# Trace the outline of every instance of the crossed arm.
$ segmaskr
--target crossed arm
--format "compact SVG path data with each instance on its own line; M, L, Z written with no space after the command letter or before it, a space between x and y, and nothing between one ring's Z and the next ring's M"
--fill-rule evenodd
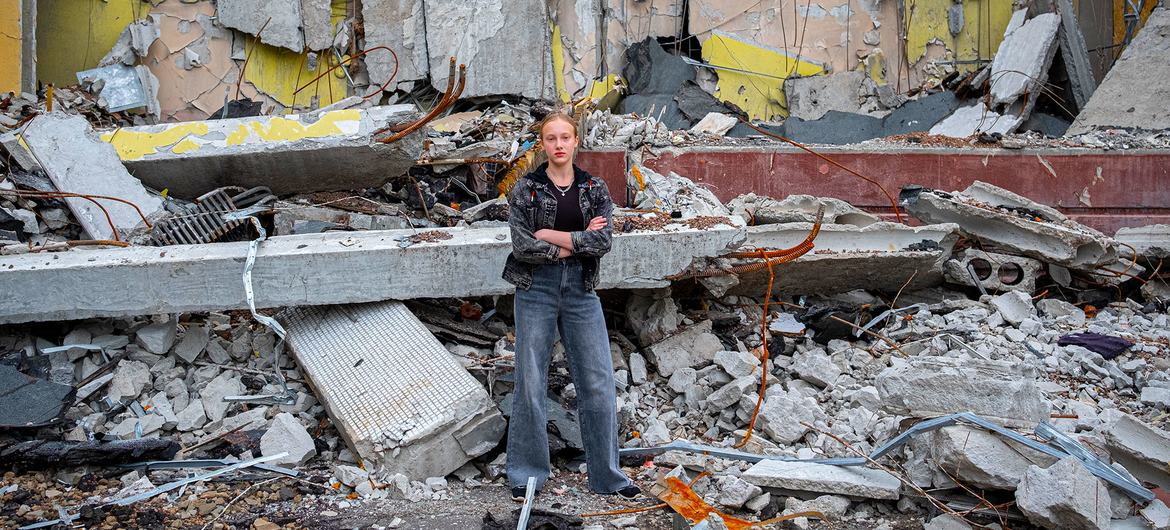
M561 231L550 229L542 229L534 232L533 235L535 239L553 244L558 248L558 258L564 258L573 255L573 245L571 232ZM600 230L607 225L607 219L603 216L591 218L585 230L590 231Z

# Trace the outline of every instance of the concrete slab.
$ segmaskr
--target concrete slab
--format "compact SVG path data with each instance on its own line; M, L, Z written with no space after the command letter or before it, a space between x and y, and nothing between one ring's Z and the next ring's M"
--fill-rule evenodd
M860 71L849 71L828 75L792 78L784 80L784 91L790 116L806 120L817 120L830 110L855 113L861 112L860 95L866 75Z
M816 293L827 294L862 289L896 292L913 275L913 279L906 289L924 288L942 283L942 264L950 257L953 246L957 239L958 226L951 224L910 227L893 223L881 222L861 228L849 225L823 225L811 252L794 261L773 266L777 280L773 286L776 292L798 294ZM811 222L750 226L744 248L789 248L801 242L811 229ZM766 288L769 273L765 269L739 275L740 284L727 291L733 294L762 294Z
M508 228L446 229L452 239L402 246L402 241L417 232L401 230L274 236L260 245L253 273L257 307L282 307L366 302L395 299L485 296L513 292L513 287L499 277L511 248ZM8 294L0 300L0 323L61 320L99 317L247 308L241 277L249 242L168 246L164 249L141 247L0 257L0 291ZM601 260L601 288L652 288L670 285L664 278L685 270L696 258L722 255L743 241L745 229L721 225L702 230L668 224L669 232L650 232L614 235L611 252Z
M1070 0L1054 0L1055 7L1060 18L1060 24L1058 34L1058 41L1062 57L1072 90L1072 95L1078 109L1083 109L1097 88L1097 82L1094 76L1086 42L1076 15L1076 10Z
M396 66L388 51L372 51L365 60L372 85L380 86L388 80L396 67L395 82L387 88L392 89L399 83L426 79L429 71L428 54L426 40L426 28L422 0L365 0L361 3L367 47L385 46L394 51L399 61Z
M443 90L447 82L449 56L455 56L458 62L468 65L467 81L462 96L467 97L502 94L512 94L541 99L554 99L556 92L556 80L551 59L549 22L544 2L537 0L429 0L424 3L426 35L431 81L436 90Z
M505 421L486 390L400 301L364 304L299 308L284 313L289 343L302 370L351 450L362 459L367 470L402 474L416 480L447 475L468 461L494 448L505 433Z
M977 101L972 104L959 109L929 129L929 134L961 138L966 138L981 132L1005 134L1014 130L1021 124L1023 120L1011 114L1004 115L986 108L982 101Z
M255 117L178 123L126 128L102 133L102 140L111 143L128 169L145 183L157 189L168 188L173 196L191 199L216 188L229 185L248 187L267 186L276 194L357 189L381 185L386 179L405 173L422 151L422 133L414 133L393 144L382 144L375 141L371 133L385 126L417 119L418 115L413 105L392 105L358 109L349 109L299 115Z
M218 0L216 13L219 23L226 27L236 29L252 35L260 34L260 42L290 49L299 53L305 49L320 50L327 48L332 42L332 31L330 2L326 0Z
M986 252L975 249L968 249L944 263L944 274L948 282L973 287L982 286L986 292L999 292L1014 290L1030 293L1035 291L1037 278L1044 270L1043 264L1039 261L1019 256ZM968 269L969 265L976 273L973 279Z
M961 193L948 193L912 187L904 188L898 201L905 210L926 223L957 223L964 236L980 241L984 244L1070 268L1085 269L1117 262L1117 250L1111 239L1097 231L1069 220L1062 214L1053 209L996 186L977 181Z
M932 356L926 356L898 362L878 375L875 384L884 409L895 414L927 418L968 411L1011 427L1030 428L1040 421L1048 420L1050 407L1036 384L1035 375L1019 365L1005 362Z
M1073 135L1082 134L1092 129L1112 127L1158 131L1170 128L1170 106L1165 104L1170 98L1170 63L1164 59L1170 54L1170 38L1166 37L1170 29L1170 8L1163 7L1154 10L1134 40L1127 46L1077 117L1067 134Z
M755 464L741 475L741 479L758 486L819 493L878 499L897 500L900 496L901 482L895 477L884 471L853 466L849 467L828 465L804 462L791 462L775 460L764 460Z
M148 193L139 181L127 171L112 148L98 139L88 122L82 116L48 113L33 119L21 136L39 164L60 191L118 197L135 205L149 218L162 210L162 200ZM142 223L142 219L132 206L118 202L98 199L109 214L110 222L94 202L81 198L66 198L66 202L85 231L92 239L115 240L115 230L123 238Z
M1025 94L1039 94L1039 85L1047 79L1047 73L1056 52L1055 38L1060 24L1060 17L1054 14L1047 13L1038 15L1026 21L1018 29L1009 27L992 63L990 78L992 103L996 105L1013 103Z

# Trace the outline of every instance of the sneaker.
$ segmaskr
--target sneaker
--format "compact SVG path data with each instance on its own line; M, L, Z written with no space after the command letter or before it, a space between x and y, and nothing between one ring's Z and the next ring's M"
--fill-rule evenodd
M627 500L633 500L642 496L642 490L636 485L632 484L617 490L616 494Z

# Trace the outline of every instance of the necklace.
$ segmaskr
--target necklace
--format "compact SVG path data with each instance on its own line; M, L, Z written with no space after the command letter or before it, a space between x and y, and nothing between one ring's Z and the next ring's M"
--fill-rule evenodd
M567 186L563 188L558 185L557 186L554 182L554 187L559 191L562 196L565 196L570 189L572 188L573 184L571 183Z

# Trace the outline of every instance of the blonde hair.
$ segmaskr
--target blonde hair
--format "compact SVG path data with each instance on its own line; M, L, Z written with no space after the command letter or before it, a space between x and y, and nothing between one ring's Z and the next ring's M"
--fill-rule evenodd
M564 121L573 127L574 136L578 136L578 127L576 121L567 113L563 111L554 111L544 117L539 124L538 133L539 136L543 137L543 131L546 125L558 120Z

